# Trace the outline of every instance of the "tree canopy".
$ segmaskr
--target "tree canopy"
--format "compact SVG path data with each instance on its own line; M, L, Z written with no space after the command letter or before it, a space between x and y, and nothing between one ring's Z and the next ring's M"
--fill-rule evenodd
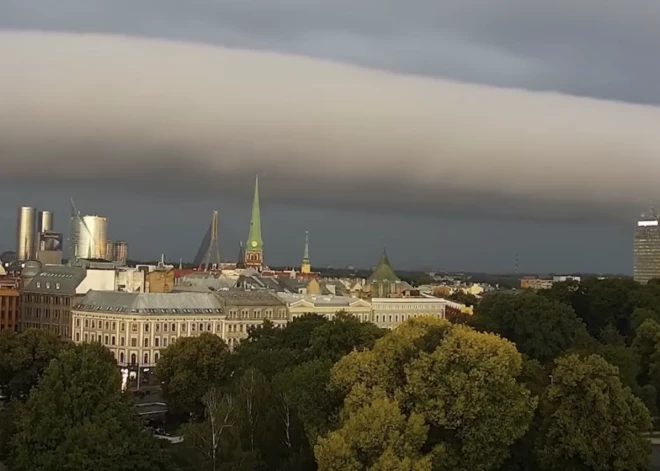
M196 337L182 337L163 351L156 368L156 375L163 383L163 393L168 402L168 408L174 412L202 414L203 410L202 398L213 386L220 385L228 378L231 372L228 365L229 351L225 342L218 336L208 333L204 333Z
M554 358L567 349L573 347L578 339L584 338L586 334L584 326L571 307L559 301L530 292L517 295L497 294L486 297L478 306L472 324L477 328L499 334L515 343L520 352L544 363Z
M47 368L37 388L33 389L25 405L16 414L16 432L13 438L12 470L63 470L80 471L162 470L168 468L165 454L155 439L142 429L135 416L132 405L120 391L120 375L112 355L105 347L97 344L87 344L65 349Z
M315 452L320 470L339 469L332 463L340 463L351 469L432 469L443 470L494 469L508 456L508 447L525 433L530 423L536 403L527 389L515 381L522 369L522 358L511 343L491 334L479 333L467 327L432 318L419 318L407 322L377 341L372 349L348 354L335 365L332 372L332 385L346 394L340 427L319 439Z
M544 470L557 470L632 471L648 469L650 446L641 433L650 430L651 425L648 411L640 399L636 398L619 380L617 368L609 364L601 356L593 355L583 358L574 354L559 358L553 373L553 381L546 391L543 406L543 431L539 449L539 460Z

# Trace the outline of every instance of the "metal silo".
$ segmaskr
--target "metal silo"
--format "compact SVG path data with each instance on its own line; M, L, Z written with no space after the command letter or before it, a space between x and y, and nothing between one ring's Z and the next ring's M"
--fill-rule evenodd
M70 258L75 259L105 259L107 247L107 218L94 215L88 215L86 216L73 216L71 222L70 245Z
M18 261L22 261L34 259L35 255L36 214L36 209L33 207L24 206L19 208L18 212L17 229L17 248L16 252Z

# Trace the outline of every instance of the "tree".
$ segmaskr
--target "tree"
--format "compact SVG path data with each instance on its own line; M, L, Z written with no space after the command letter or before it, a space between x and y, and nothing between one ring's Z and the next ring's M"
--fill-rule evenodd
M632 330L636 331L648 318L652 320L659 324L660 324L660 317L655 310L643 308L638 308L633 311L631 321Z
M156 368L156 375L163 383L163 393L168 402L169 409L177 413L194 413L202 416L204 408L202 402L203 396L214 386L223 384L227 379L231 371L228 366L229 351L225 342L218 336L208 333L204 333L196 337L185 337L179 339L164 350Z
M56 357L64 345L53 332L42 330L30 329L17 334L11 331L4 331L0 333L0 389L4 390L8 398L20 398L25 399L30 391L34 387L52 359Z
M548 388L541 411L543 418L542 435L538 450L540 462L543 470L580 470L609 471L646 470L648 466L650 446L641 433L649 430L651 425L648 411L640 399L636 398L619 380L617 368L609 364L601 356L593 355L583 358L573 354L558 359L553 374L553 382Z
M146 471L167 469L167 461L164 451L150 434L142 429L135 417L132 404L120 391L120 375L112 355L105 347L97 344L86 344L66 349L48 366L37 388L33 389L26 403L16 414L16 433L12 440L13 449L12 468L18 471L31 470L55 471L59 470L82 471L92 470L103 471L141 470Z
M478 328L500 334L515 344L520 352L544 363L554 358L565 350L575 345L578 339L585 334L584 326L577 317L572 308L558 301L552 300L534 293L524 293L519 295L497 294L486 297L478 306L472 323Z
M320 471L336 471L387 470L432 471L431 456L423 454L421 450L427 438L429 428L424 422L424 418L421 414L413 413L408 417L403 414L398 403L387 398L382 397L358 410L347 419L342 428L320 439L315 451Z
M432 318L419 318L407 322L377 341L372 349L348 354L336 364L332 372L332 386L346 394L339 429L320 439L315 451L321 470L344 465L349 469L363 469L373 465L375 469L419 469L450 470L494 469L503 462L508 453L508 447L524 435L531 421L536 402L526 388L516 382L522 368L522 358L511 343L492 334L479 333L467 327ZM394 424L394 429L385 429L389 435L376 435L369 444L369 433L373 432L368 422ZM414 431L414 439L398 441L409 425ZM372 446L366 455L365 445ZM432 468L425 467L428 459ZM422 432L428 428L426 437Z
M201 471L238 470L249 468L254 462L254 454L248 453L242 449L241 444L236 401L235 397L229 393L223 393L214 387L203 397L204 411L204 420L200 422L194 422L184 425L182 432L184 438L182 451L179 455L181 463L185 469Z
M640 360L640 373L638 378L639 384L644 385L648 384L651 380L651 366L654 359L654 354L660 341L660 325L654 319L647 319L637 328L631 348L638 356Z

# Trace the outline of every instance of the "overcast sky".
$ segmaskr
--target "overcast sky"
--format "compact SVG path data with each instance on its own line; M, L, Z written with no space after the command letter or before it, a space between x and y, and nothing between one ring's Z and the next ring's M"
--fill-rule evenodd
M290 86L302 89L323 77L338 77L323 86L338 98L370 95L361 104L373 110L370 114L354 103L341 103L344 113L374 122L384 115L383 129L398 129L392 110L403 109L402 122L432 122L437 127L399 133L386 143L400 155L400 162L366 155L363 164L347 162L343 154L381 152L379 146L363 147L369 134L343 136L335 130L329 143L345 147L334 157L325 149L309 156L306 168L292 150L310 153L309 143L300 144L304 121L320 124L318 112L283 120L291 139L269 162L249 157L206 173L203 159L193 166L170 163L182 153L196 154L200 146L172 137L174 149L154 146L168 163L122 187L107 167L118 152L105 142L78 135L64 146L56 137L71 134L68 123L81 130L81 112L52 126L56 106L34 105L47 82L35 78L56 76L58 86L49 89L80 110L94 103L84 89L123 68L143 80L148 76L128 57L141 48L158 56L146 64L151 72L172 63L193 67L192 52L165 45L141 46L76 35L71 41L95 46L82 52L66 44L54 55L50 37L13 36L0 57L16 70L0 91L0 103L26 112L17 118L0 119L0 157L10 164L0 171L0 247L13 248L16 206L23 203L55 209L57 229L65 231L68 197L75 196L81 210L109 216L111 237L128 239L134 255L153 257L164 251L171 259L192 259L203 236L211 209L220 209L221 249L225 258L233 258L239 238L246 237L253 172L263 171L263 213L267 263L296 263L300 257L305 230L310 230L312 261L318 264L370 266L385 245L396 266L511 272L517 254L521 271L631 272L632 220L657 190L644 188L657 180L659 143L649 134L660 122L657 109L580 100L553 95L498 94L487 88L463 89L445 79L649 105L660 104L660 65L653 59L660 45L660 3L649 0L571 2L559 0L541 5L518 0L426 1L231 1L209 0L173 1L5 0L0 3L0 28L52 32L121 34L302 55L431 79L402 78L365 71L341 70L287 58L249 57L249 62L223 62L236 68L233 78L259 70L264 79L285 83L292 70L300 71ZM231 60L206 51L198 69L182 71L177 84L206 85L211 96L235 89L230 82L211 88L224 77L212 63ZM113 112L98 118L128 121L135 111L117 95ZM130 168L132 153L144 163L144 146L120 146L119 168ZM440 135L450 148L417 145L432 135ZM190 121L215 115L211 99L203 114L190 112ZM243 155L243 148L224 134L227 151ZM452 159L423 155L428 150L452 150ZM318 107L343 117L336 100ZM247 112L235 121L222 121L226 130L251 118ZM74 66L67 59L94 63L94 71ZM403 162L415 168L423 157L427 171L409 172ZM114 76L108 95L125 88ZM136 119L160 120L143 109ZM360 168L357 174L338 171L352 165ZM488 150L473 143L487 136ZM259 81L247 76L253 90L260 90ZM296 109L314 106L307 96ZM287 112L281 103L271 103L280 114ZM274 79L263 68L272 61ZM441 174L441 168L450 169L456 178ZM105 57L117 67L103 69ZM509 179L496 172L508 166ZM21 73L28 85L16 87ZM93 58L95 47L107 55ZM51 131L45 146L39 138ZM511 145L516 130L520 145ZM205 83L194 75L211 77ZM80 158L94 152L96 159Z

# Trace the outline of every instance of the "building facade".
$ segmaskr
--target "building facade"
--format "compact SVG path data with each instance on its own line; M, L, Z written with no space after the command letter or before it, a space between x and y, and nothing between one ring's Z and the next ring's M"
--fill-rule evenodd
M86 278L85 268L62 266L31 267L26 266L22 273L24 286L20 290L19 304L20 302L19 329L24 330L33 328L53 331L61 340L71 340L71 308L82 295L79 291L79 287Z
M287 321L287 309L283 301L268 292L177 293L129 293L90 291L74 307L72 313L72 338L75 343L98 342L109 348L120 366L154 366L158 361L163 350L181 337L197 336L206 332L218 335L232 348L247 336L250 328L262 324L265 318L277 325L284 325Z
M445 319L446 315L446 307L448 303L446 300L432 297L426 298L371 298L372 314L372 322L379 327L391 329L408 320L413 318L429 316Z
M19 280L14 278L6 277L0 277L0 331L7 330L14 331L18 329L19 309Z
M648 283L651 279L660 278L660 225L658 216L653 207L649 212L642 216L636 223L634 234L633 272L634 280L640 283L644 284Z
M366 300L352 297L342 296L322 296L280 293L278 295L287 305L289 313L289 318L292 320L308 314L313 314L320 315L332 320L338 312L344 312L355 317L362 322L372 322L372 308L371 303Z

